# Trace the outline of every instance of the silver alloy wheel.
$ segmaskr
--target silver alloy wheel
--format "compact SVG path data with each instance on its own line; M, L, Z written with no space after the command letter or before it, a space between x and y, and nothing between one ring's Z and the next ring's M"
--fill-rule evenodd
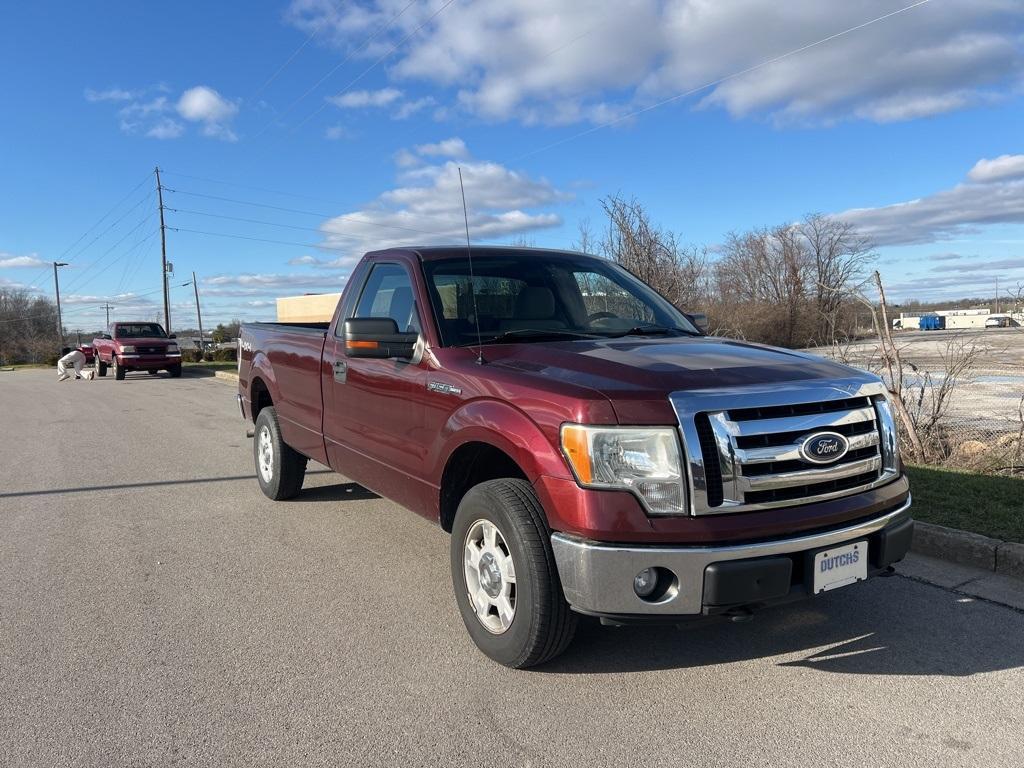
M258 441L258 460L259 470L264 482L269 483L273 481L273 444L269 428L264 425L260 431Z
M464 545L464 571L467 593L475 614L483 627L493 634L503 634L510 626L515 617L516 605L516 578L514 565L510 550L500 530L489 520L479 519L470 526Z

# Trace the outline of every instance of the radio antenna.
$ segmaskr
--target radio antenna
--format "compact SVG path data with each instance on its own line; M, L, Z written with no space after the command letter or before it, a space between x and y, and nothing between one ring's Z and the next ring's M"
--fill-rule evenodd
M460 166L458 170L464 215L467 251L470 276L470 288L473 306L474 321L478 343L476 364L483 365L485 361L482 354L482 338L475 286L475 279L468 220L468 212L462 175Z

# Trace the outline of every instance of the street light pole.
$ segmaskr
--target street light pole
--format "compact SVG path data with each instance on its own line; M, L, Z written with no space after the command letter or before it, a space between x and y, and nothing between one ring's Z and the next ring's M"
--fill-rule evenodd
M58 272L58 267L67 266L67 263L54 261L53 264L55 291L57 311L57 327L60 351L63 353L64 343L64 337L61 312Z
M203 329L201 317L201 311L198 290L198 284L195 273L193 270L192 275L192 283L194 288L197 316L198 326L200 337L200 352L203 353L204 349L204 342Z

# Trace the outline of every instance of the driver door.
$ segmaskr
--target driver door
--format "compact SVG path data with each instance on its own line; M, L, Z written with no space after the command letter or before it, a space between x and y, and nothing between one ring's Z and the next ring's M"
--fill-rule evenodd
M331 466L352 473L352 479L409 506L403 497L417 494L428 442L422 439L423 407L416 404L425 394L426 370L422 362L394 359L351 358L345 354L344 323L341 317L335 334L327 339L324 352L324 438ZM423 331L410 270L404 263L381 261L371 265L349 317L391 317L402 331Z

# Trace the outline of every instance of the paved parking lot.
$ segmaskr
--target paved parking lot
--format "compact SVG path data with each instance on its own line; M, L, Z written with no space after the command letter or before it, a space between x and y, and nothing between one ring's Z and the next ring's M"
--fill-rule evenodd
M324 471L311 475L299 500L275 504L263 498L252 475L251 450L229 386L212 378L160 379L131 373L127 381L58 382L50 370L0 374L0 766L335 765L440 766L871 765L1020 766L1024 761L1024 614L902 577L880 580L762 615L750 624L616 630L586 623L567 655L538 671L515 672L496 666L475 650L465 633L451 597L446 535L427 522Z

